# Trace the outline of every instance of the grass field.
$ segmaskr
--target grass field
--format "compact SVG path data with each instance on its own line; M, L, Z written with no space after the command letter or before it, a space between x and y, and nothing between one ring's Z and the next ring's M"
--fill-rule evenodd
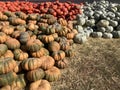
M52 90L120 90L120 39L96 39L90 38L86 43L81 45L77 44L74 45L73 48L75 51L75 56L71 58L69 58L69 67L63 70L62 71L62 76L60 80L56 82L51 83L52 87Z

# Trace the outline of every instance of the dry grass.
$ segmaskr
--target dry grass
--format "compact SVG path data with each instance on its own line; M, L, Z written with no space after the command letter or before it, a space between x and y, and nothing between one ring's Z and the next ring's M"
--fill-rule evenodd
M94 39L90 38L86 43L81 45L77 44L74 45L73 50L74 48L76 53L75 57L69 58L69 63L70 61L69 67L64 70L62 70L62 77L60 81L55 82L51 83L52 87L52 90L120 90L120 39Z

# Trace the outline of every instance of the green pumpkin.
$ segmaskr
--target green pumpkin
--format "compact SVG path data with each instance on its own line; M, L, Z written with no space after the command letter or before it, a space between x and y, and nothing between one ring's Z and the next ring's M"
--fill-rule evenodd
M1 58L0 61L0 74L8 73L9 72L13 70L16 66L17 65L15 60L13 58L7 57L5 58Z
M20 18L24 20L26 20L27 16L25 13L21 12L15 12L16 15Z
M17 76L16 73L12 72L11 72L4 74L0 75L0 86L3 86L11 84L14 82Z
M20 43L17 39L13 38L9 38L5 43L8 47L8 48L12 50L20 48Z
M24 88L25 88L26 84L26 82L24 74L18 74L18 75L16 79L14 83L13 81L12 87L14 88L15 87L20 88L20 90Z
M72 57L76 54L75 53L72 49L69 49L65 51L66 58L67 57Z
M32 70L36 69L40 67L42 63L42 60L38 58L29 58L27 59L22 61L21 64L22 68L25 70Z
M44 70L39 68L38 69L27 72L27 77L26 75L27 78L30 82L39 80L43 78L44 78L45 74Z
M38 14L29 14L27 18L27 19L32 20L37 20Z
M32 40L28 40L28 42L26 44L28 51L33 52L39 51L41 48L42 47L45 45L39 40L37 39L30 39Z
M7 45L3 44L0 44L0 56L4 55L7 51L8 49Z
M113 31L112 33L114 38L120 38L120 31Z
M45 71L45 79L51 82L54 81L56 81L60 79L61 75L61 74L60 70L56 67L53 67Z
M20 60L20 61L24 60L28 58L28 53L24 52L20 49L16 49L15 51L14 49L14 57L16 60Z
M26 44L26 43L30 38L30 36L28 32L22 32L19 37L20 43L25 44Z
M91 35L93 38L101 38L103 34L101 33L103 32L92 32Z

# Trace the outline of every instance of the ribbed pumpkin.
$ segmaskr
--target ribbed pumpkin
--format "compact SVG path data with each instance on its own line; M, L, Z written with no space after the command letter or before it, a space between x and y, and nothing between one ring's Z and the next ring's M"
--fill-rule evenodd
M14 81L9 85L3 86L0 90L23 90L23 89L26 85L25 79L24 78L24 74L20 74L16 77L15 81Z
M43 56L49 55L49 51L47 49L43 48L42 47L39 51L35 52L31 52L31 55L34 57L39 58Z
M56 66L61 69L63 69L67 67L68 67L68 60L65 58L56 62Z
M60 70L56 67L53 67L45 71L45 75L46 73L45 78L46 80L50 81L50 82L59 80L61 76L61 74Z
M66 58L67 57L72 57L76 54L75 53L72 49L69 49L65 51Z
M57 51L52 53L52 57L57 61L65 58L65 52L61 50Z
M67 41L61 41L59 42L61 50L68 50L70 47L70 43Z
M42 60L39 58L29 58L27 59L22 61L21 64L22 68L25 70L33 70L39 68L41 65L43 60Z
M52 17L48 19L47 21L48 25L49 23L50 25L55 23L57 19L56 17Z
M5 11L4 14L5 15L9 17L15 17L15 14L13 12L9 11Z
M56 32L55 28L51 25L49 26L48 26L46 30L42 31L46 33L44 34L49 34L47 35L52 34L54 34Z
M17 25L15 28L16 31L20 31L25 32L26 30L26 25Z
M10 17L9 20L12 25L25 25L26 24L25 20L23 20L17 17Z
M16 73L18 73L22 71L21 62L23 61L16 61L17 64L16 67L12 70Z
M34 52L41 50L40 49L43 45L43 44L40 40L36 39L30 39L32 40L28 40L28 43L27 41L26 45L29 51Z
M2 56L7 57L14 58L14 55L12 51L11 50L7 50L5 54Z
M30 36L28 32L21 32L19 38L20 42L23 44L25 44L30 38Z
M26 20L27 16L25 13L21 12L16 12L15 14L20 18L24 20Z
M8 40L4 43L8 46L8 48L12 50L20 48L20 43L17 39L13 38L11 38L7 39Z
M14 31L14 27L12 26L3 26L1 31L5 33L6 34L11 35Z
M60 46L58 42L54 41L52 42L48 45L48 50L52 52L57 51L61 50L60 49Z
M8 85L13 83L13 80L14 82L17 76L16 73L12 72L10 72L5 74L0 75L0 86L3 86Z
M46 80L37 80L39 81L32 82L30 85L29 90L51 90L51 88L50 83Z
M30 20L37 20L38 14L29 14L27 18Z
M0 44L0 56L4 55L7 51L8 49L7 45L3 44Z
M41 68L45 70L49 69L54 66L55 62L55 60L50 56L44 56L39 58L42 60Z
M9 18L7 16L0 12L0 20L7 20Z
M24 52L20 49L16 49L15 51L14 49L14 57L15 59L20 61L24 60L28 58L28 53Z
M12 90L23 90L25 88L26 84L26 82L24 74L21 74L17 75L17 76L16 80L12 83L11 88L12 86Z
M42 41L45 43L49 43L53 41L54 41L54 37L51 35L43 35L42 37Z
M7 57L5 58L1 58L0 61L0 74L8 73L8 72L12 71L15 67L17 65L15 60L13 58Z
M27 80L29 80L31 82L35 81L40 80L43 78L44 78L45 74L44 70L43 70L40 68L27 72L26 76L27 74L26 78L27 76Z
M35 20L28 20L28 23L36 24L38 22Z
M7 39L7 35L5 33L1 32L0 33L0 43L4 43Z
M38 26L32 23L30 23L27 25L27 29L31 30L29 31L33 31L39 28L38 27Z
M21 31L14 31L11 36L13 37L11 38L14 38L19 39L19 38Z
M66 36L68 32L68 28L64 26L63 28L62 26L62 29L58 31L58 35L61 36Z
M75 33L71 32L69 34L68 32L66 36L67 38L68 39L73 39L75 35Z
M52 35L54 39L58 38L58 34L56 33L52 34L50 35Z
M59 18L58 21L62 26L67 26L67 21L65 19L61 18Z

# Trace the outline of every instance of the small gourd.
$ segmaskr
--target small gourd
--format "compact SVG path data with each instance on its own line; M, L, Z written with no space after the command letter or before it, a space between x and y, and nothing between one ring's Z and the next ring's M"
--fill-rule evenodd
M54 41L52 42L48 45L48 50L52 52L57 51L61 50L60 49L60 44L58 42Z
M112 33L104 33L103 36L103 38L110 39L112 39L113 36Z

